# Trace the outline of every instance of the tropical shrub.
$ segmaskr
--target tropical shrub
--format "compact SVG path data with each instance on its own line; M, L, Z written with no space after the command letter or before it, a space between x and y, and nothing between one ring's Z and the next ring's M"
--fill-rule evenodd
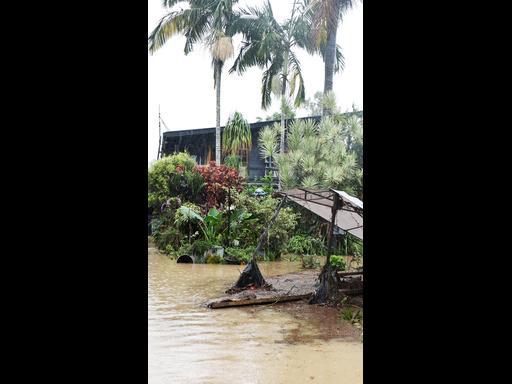
M209 253L206 255L205 262L208 264L220 264L224 262L223 257L219 255L211 253Z
M175 197L188 198L201 195L202 190L204 187L204 181L199 173L193 171L196 164L193 158L187 152L181 152L158 160L152 164L148 171L148 206L158 211L165 202L170 198Z
M174 246L170 243L166 245L165 249L165 253L170 256L174 255L175 251Z
M200 208L192 203L186 202L176 210L174 219L174 223L177 229L181 230L181 232L187 236L189 243L190 243L194 234L195 234L202 219L200 215Z
M280 125L276 123L272 126L267 126L259 132L258 142L261 158L271 158L278 168L281 185L286 189L297 187L312 188L331 188L342 189L352 194L362 197L363 134L362 118L355 112L344 114L339 113L335 106L330 106L329 109L335 112L332 116L323 117L319 124L312 120L295 120L290 123L286 137L286 145L287 151L284 155L277 152L281 134ZM327 99L327 104L333 101Z
M212 248L213 244L206 240L201 239L194 241L192 244L191 250L192 254L202 259L206 251L210 250Z
M252 246L256 246L258 239L274 213L280 200L274 198L270 196L260 198L252 196L245 192L232 195L234 206L238 209L242 208L251 213L251 219L243 221L238 229L238 238L241 248ZM300 215L289 207L282 207L274 224L271 228L267 239L264 246L264 251L268 258L274 257L279 258L289 240L290 236L297 225Z
M248 263L251 260L253 251L254 251L254 247L240 248L233 247L229 247L225 249L226 254L236 259L240 262Z
M322 240L313 237L308 235L301 235L299 234L292 237L288 243L287 248L288 252L295 253L301 255L307 254L308 255L320 255L324 254L325 250L325 246Z
M232 116L230 116L223 132L223 149L227 155L240 155L240 152L244 150L250 150L252 143L252 138L250 126L246 119L239 112L235 112Z
M261 188L268 196L268 194L272 194L274 191L273 178L271 174L268 174L260 178L256 181L260 184L258 185L250 185L246 186L245 190L248 194L252 195L255 193L256 189Z
M226 202L228 188L234 191L242 191L242 179L239 175L236 169L223 165L217 166L215 161L211 161L207 166L196 166L195 170L202 176L205 183L204 196L207 208L219 207Z
M179 230L173 226L162 228L162 229L154 233L153 237L158 248L162 250L167 251L167 246L171 245L173 249L177 249L180 247L182 238L183 237Z
M235 168L238 172L242 164L242 160L240 156L236 155L227 155L224 160L224 164L228 167Z
M201 228L205 240L214 245L220 245L222 241L220 230L222 223L222 213L218 211L214 208L211 208L206 216L202 219L201 224Z
M337 269L341 271L343 271L346 269L346 265L345 260L343 257L344 256L335 255L331 255L330 258L330 264Z

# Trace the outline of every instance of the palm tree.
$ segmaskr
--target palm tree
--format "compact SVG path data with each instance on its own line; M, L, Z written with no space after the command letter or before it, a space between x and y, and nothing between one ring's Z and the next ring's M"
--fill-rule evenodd
M312 23L312 29L317 48L320 52L324 61L324 95L333 90L333 74L343 68L344 62L340 48L336 43L338 25L341 20L344 13L353 6L357 0L311 0L311 8L313 12ZM330 114L327 109L323 107L323 115Z
M223 150L226 154L233 155L240 155L242 151L246 151L250 150L252 143L252 138L250 126L246 119L245 119L241 113L235 112L228 120L223 133L223 138L222 142L223 146Z
M281 101L281 119L280 152L284 154L285 132L285 116L283 112L287 103L286 98L295 96L294 101L295 106L299 106L305 99L305 89L300 64L297 58L295 50L297 47L306 48L310 43L309 31L306 19L301 17L306 10L305 5L307 1L294 0L291 15L282 25L274 18L271 3L267 0L262 8L249 7L241 10L241 16L234 24L234 29L243 34L244 40L230 73L237 71L240 75L251 66L258 66L263 69L261 107L266 110L270 106L272 93L280 94Z
M214 71L214 88L216 92L216 163L221 164L220 102L221 90L221 77L223 66L226 60L233 55L232 35L230 26L237 16L232 7L239 0L163 0L163 6L169 8L169 13L161 19L148 38L149 51L152 55L165 44L167 40L176 34L181 33L186 37L184 51L186 55L191 52L195 43L202 41L206 42L210 48L212 56L212 63ZM189 8L178 8L180 6Z

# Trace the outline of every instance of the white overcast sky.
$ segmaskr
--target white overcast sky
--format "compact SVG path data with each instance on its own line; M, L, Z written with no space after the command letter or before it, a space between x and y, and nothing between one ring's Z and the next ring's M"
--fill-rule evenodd
M158 108L160 104L161 115L169 130L176 130L215 127L215 92L213 86L213 72L209 50L202 45L197 45L189 55L185 56L183 51L185 39L181 36L175 36L161 49L153 55L148 55L148 163L156 159L158 148ZM353 103L362 108L363 103L363 5L359 4L345 15L342 23L338 30L337 39L342 48L345 58L345 70L334 77L334 91L339 105L343 110L350 109ZM249 122L254 122L258 116L264 117L278 110L279 102L274 102L266 112L260 108L262 70L256 67L250 69L242 76L227 73L233 62L233 57L225 64L221 86L221 125L225 124L230 114L236 111L241 112ZM302 67L306 91L306 98L312 98L315 92L323 90L324 72L321 56L312 56L299 49L298 57ZM148 0L148 35L166 12L161 0ZM283 22L291 12L293 0L270 0L276 18ZM264 0L240 0L239 5L262 5ZM234 40L236 56L241 39L238 35ZM305 112L299 111L299 116L304 116Z

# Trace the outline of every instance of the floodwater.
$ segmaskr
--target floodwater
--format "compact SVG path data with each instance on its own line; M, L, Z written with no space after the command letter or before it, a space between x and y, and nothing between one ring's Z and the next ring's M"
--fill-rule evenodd
M223 295L225 290L236 280L242 267L230 265L180 264L160 254L153 248L148 248L148 384L176 383L181 384L253 384L316 383L357 384L362 383L363 354L360 330L341 319L337 310L300 303L289 303L220 309L208 309L200 305L210 298ZM263 276L272 276L297 271L301 268L298 263L283 262L259 263Z

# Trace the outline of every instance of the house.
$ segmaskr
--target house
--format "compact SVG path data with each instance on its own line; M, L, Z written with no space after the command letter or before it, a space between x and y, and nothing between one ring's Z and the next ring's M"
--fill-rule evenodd
M164 132L162 136L160 152L161 157L186 150L193 156L198 164L202 165L206 164L211 160L215 160L215 127L211 128L207 128ZM247 180L256 180L264 176L272 167L269 161L261 158L258 146L258 136L261 129L266 126L276 123L280 123L280 120L273 120L269 121L261 121L250 124L252 139L252 148L245 156L244 162L247 167ZM312 119L318 122L322 116L313 116L311 117L299 118L299 120ZM293 119L284 120L287 126ZM221 132L225 129L221 126Z

